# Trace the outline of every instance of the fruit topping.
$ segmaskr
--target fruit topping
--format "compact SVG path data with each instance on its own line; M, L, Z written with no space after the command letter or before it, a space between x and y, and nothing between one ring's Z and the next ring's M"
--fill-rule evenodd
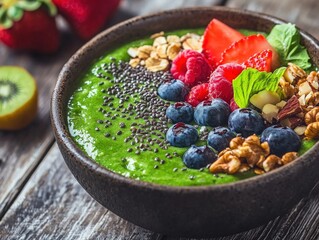
M169 128L166 134L166 139L172 146L181 147L186 147L190 146L195 143L198 139L199 137L196 128L191 125L186 124L181 122L178 122Z
M260 71L265 71L269 72L271 71L272 59L272 51L268 49L266 49L262 51L258 53L257 53L252 56L246 61L244 63L245 66L248 67L254 68Z
M230 113L230 107L224 100L217 98L216 99L204 101L202 102L195 108L194 113L194 118L196 123L202 126L209 126L214 127L221 126L227 124L227 120Z
M183 161L185 165L189 168L196 169L200 169L205 167L213 162L217 159L217 156L214 151L207 146L200 146L198 147L193 145L184 153L183 157Z
M225 127L217 127L210 131L209 133L207 143L208 141L208 145L215 149L216 151L220 152L227 148L232 138L236 137L235 133L234 133L227 128Z
M263 35L259 34L255 35L253 35L245 37L234 43L222 53L222 58L219 64L223 64L232 62L242 64L246 62L249 58L265 50L270 50L273 52L272 57L272 64L276 63L277 65L278 60L278 56L277 55L267 40Z
M36 116L37 110L37 88L36 83L32 76L25 70L19 67L7 66L2 66L0 69L0 130L17 130L27 126L27 125L31 123Z
M200 102L211 99L210 98L209 93L209 84L207 83L203 83L193 87L190 92L186 97L186 101L194 107L196 107Z
M52 0L57 7L59 12L63 15L73 29L81 38L86 40L92 37L101 30L106 21L111 17L118 6L121 0L111 0L107 1L101 0L89 0L91 1L83 0L67 0L69 1L61 0Z
M162 99L170 101L184 101L186 96L189 92L189 89L182 81L178 80L173 80L171 81L165 82L160 85L158 89L158 94Z
M221 55L225 49L229 47L233 43L243 38L244 37L241 33L225 24L216 19L213 19L206 28L203 39L203 52L209 61L213 68L217 67L217 66L221 59Z
M278 156L281 156L288 152L296 152L300 149L301 143L301 141L299 137L291 128L275 125L267 128L262 132L261 137L261 141L264 142L268 142L270 149L271 154L274 154Z
M236 103L233 97L230 101L230 107L231 111L233 111L239 108L239 107Z
M11 1L5 0L2 6L0 2L0 41L4 43L7 46L13 49L30 51L40 53L52 53L58 50L60 43L60 34L58 30L54 16L56 15L56 8L51 1Z
M199 53L193 50L185 50L180 52L178 56L173 60L171 68L171 73L173 77L182 81L189 86L193 86L197 84L207 82L211 73L211 69L207 61L202 53Z
M242 134L242 136L247 137L254 134L259 134L264 130L265 126L264 121L261 115L256 111L250 108L242 108L234 111L230 114L228 121L228 127L229 127L231 131Z
M166 111L166 117L172 120L173 123L181 122L185 123L189 123L193 121L193 117L194 113L193 107L189 104L184 102L176 102L168 107Z
M244 70L244 66L234 63L227 63L229 64L225 64L218 66L212 74L209 81L209 94L214 98L220 98L229 103L230 101L233 97L233 93L232 80L233 80Z
M231 82L246 68L242 64L232 63L227 63L225 64L219 65L214 71L210 77L209 82L216 82L225 80Z

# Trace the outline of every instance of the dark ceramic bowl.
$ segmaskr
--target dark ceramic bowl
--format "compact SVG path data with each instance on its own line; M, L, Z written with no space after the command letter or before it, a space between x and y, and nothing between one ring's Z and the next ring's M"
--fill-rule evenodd
M319 179L319 153L318 144L300 158L284 167L278 169L266 174L237 182L223 185L195 187L170 187L143 182L127 178L101 167L80 150L72 139L68 130L66 118L68 100L75 89L81 76L92 62L109 50L131 40L141 38L157 32L187 28L205 27L212 18L217 18L235 28L245 28L268 32L276 24L285 22L271 16L245 11L220 7L196 8L168 11L148 16L134 18L108 29L96 37L79 50L66 64L61 71L52 97L51 118L56 139L63 156L72 173L87 192L100 203L111 211L123 218L135 224L155 232L178 236L207 236L226 235L249 229L265 223L270 220L288 211L304 196L310 191ZM302 42L307 48L314 63L319 66L319 44L313 37L301 30Z

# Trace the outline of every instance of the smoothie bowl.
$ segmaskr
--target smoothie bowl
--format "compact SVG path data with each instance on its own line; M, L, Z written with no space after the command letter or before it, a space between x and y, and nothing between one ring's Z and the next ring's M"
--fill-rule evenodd
M197 8L169 11L144 17L137 17L110 28L96 37L79 50L62 69L52 97L51 118L58 145L69 168L79 182L93 198L114 213L135 224L159 233L182 236L201 236L224 235L246 230L262 224L287 211L312 189L318 180L319 152L316 140L318 136L317 98L318 78L316 71L318 64L319 44L313 37L289 24L270 16L228 8L216 7L212 8ZM290 38L293 45L283 50L280 43Z

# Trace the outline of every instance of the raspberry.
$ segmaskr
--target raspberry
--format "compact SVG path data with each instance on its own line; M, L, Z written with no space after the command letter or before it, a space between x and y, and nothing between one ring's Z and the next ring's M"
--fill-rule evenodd
M233 97L230 101L230 105L231 111L233 111L239 108L239 107L236 103Z
M210 78L210 82L212 81L227 80L231 82L246 68L243 65L234 63L227 63L217 67L215 71L212 74Z
M207 82L212 71L207 61L202 53L197 52L193 50L185 50L178 54L178 55L172 63L171 72L174 78L178 79L184 82L186 85L191 86L198 85L196 84Z
M186 97L186 101L194 107L195 107L201 102L205 100L209 100L210 99L208 90L209 84L207 83L203 83L201 84L196 86L192 88L190 92Z
M233 97L233 89L232 84L230 81L224 80L220 80L218 81L213 81L209 83L209 93L212 98L220 98L229 103L230 101Z
M220 98L229 103L233 96L232 80L234 80L245 68L244 66L239 64L233 63L229 63L218 66L216 69L212 74L209 81L209 93L211 97L216 98Z

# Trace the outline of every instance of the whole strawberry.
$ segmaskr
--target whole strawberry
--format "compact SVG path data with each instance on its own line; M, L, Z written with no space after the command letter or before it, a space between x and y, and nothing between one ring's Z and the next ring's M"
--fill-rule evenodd
M0 4L0 41L9 47L13 49L42 53L53 53L59 48L60 42L60 36L55 21L56 9L50 0L3 0Z
M114 12L117 8L119 4L120 0L53 0L54 5L55 4L59 11L69 23L74 30L82 39L87 40L94 36L95 34L99 32L108 19L112 16Z

